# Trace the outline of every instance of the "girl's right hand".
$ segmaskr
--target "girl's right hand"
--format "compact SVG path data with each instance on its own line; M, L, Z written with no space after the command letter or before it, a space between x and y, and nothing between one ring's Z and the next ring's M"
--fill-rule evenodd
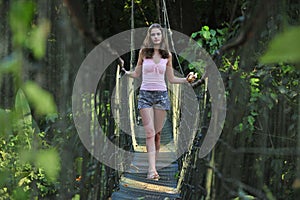
M130 72L129 71L125 71L127 70L123 67L121 69L126 75Z

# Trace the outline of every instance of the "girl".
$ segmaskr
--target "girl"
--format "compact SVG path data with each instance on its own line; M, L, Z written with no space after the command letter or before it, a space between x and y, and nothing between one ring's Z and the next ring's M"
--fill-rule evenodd
M138 107L142 120L146 135L146 146L148 154L148 158L149 166L147 176L148 179L159 179L159 175L156 169L156 158L160 148L160 134L163 127L165 116L166 118L166 111L170 109L170 102L165 80L165 75L170 83L176 84L181 83L191 83L197 78L192 72L185 78L181 78L174 76L172 62L172 55L169 51L166 39L164 36L162 27L158 24L152 24L148 29L146 37L144 41L138 57L137 65L134 71L126 71L123 67L122 69L128 77L137 78L142 74L142 84L139 92Z

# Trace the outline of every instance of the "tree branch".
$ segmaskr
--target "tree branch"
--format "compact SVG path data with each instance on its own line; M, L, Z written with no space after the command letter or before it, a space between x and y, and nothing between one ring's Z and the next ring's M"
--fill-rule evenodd
M82 7L83 3L81 0L64 0L64 4L68 9L71 16L72 20L76 27L84 37L88 39L92 44L96 45L100 43L103 39L98 35L97 36L96 32L94 28L90 28L92 27L88 21L87 18L86 14L84 13L83 6Z

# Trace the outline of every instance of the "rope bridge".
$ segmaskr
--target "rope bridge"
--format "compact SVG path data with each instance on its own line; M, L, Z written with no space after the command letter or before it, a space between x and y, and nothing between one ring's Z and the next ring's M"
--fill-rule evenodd
M182 138L178 137L178 120L180 117L180 109L186 109L179 104L179 100L174 98L172 101L172 114L166 121L161 133L161 146L156 163L157 170L160 176L159 180L146 179L147 174L142 172L146 172L148 168L148 163L147 156L141 156L146 154L145 134L143 126L138 126L138 128L134 128L135 116L135 107L134 92L130 92L129 97L126 98L127 109L125 104L121 106L129 111L129 116L128 121L131 125L132 143L134 149L135 155L131 163L129 172L125 172L121 177L119 184L119 190L115 191L111 196L112 200L131 200L135 199L140 200L151 200L155 199L168 200L174 200L181 199L178 189L178 177L180 173L176 154L178 146L178 139L184 142L186 138ZM183 76L183 71L181 66L175 49L169 22L165 0L162 0L163 25L168 30L165 37L169 37L172 49L179 66L180 71ZM131 44L130 69L133 69L134 61L134 53L133 49L134 45L134 0L132 0L131 21ZM175 96L179 97L181 93L180 87L176 86L171 86ZM121 87L119 80L117 80L116 87L116 95L118 95L120 91L126 89ZM127 87L127 91L132 91L133 85L133 80L128 80ZM120 100L125 97L116 96L117 102L115 103L119 105L125 102L125 101ZM186 131L191 132L188 128L189 122L186 122ZM120 66L118 66L117 77L120 72ZM116 111L117 115L121 115L120 111ZM192 95L187 95L191 98L196 98Z
M139 173L139 171L147 171L148 163L147 156L139 156L138 151L142 154L146 154L146 147L144 135L144 129L141 125L136 132L136 136L137 144L134 148L136 155L133 159L129 172L124 173L120 179L119 190L112 194L112 199L115 200L131 200L136 199L140 200L155 199L160 199L164 200L169 199L180 199L180 196L176 189L177 185L178 165L176 158L173 139L172 126L171 121L167 120L161 134L161 147L157 162L158 173L160 174L160 178L157 182L157 180L146 179L146 173ZM167 167L161 167L168 165Z

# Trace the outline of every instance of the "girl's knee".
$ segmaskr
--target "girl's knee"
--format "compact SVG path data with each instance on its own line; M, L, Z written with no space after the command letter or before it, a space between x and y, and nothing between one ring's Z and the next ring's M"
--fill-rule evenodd
M153 135L148 134L150 135L146 135L146 139L154 139L155 136Z
M155 133L154 130L145 130L146 134L146 138L148 139L153 138L155 137Z

